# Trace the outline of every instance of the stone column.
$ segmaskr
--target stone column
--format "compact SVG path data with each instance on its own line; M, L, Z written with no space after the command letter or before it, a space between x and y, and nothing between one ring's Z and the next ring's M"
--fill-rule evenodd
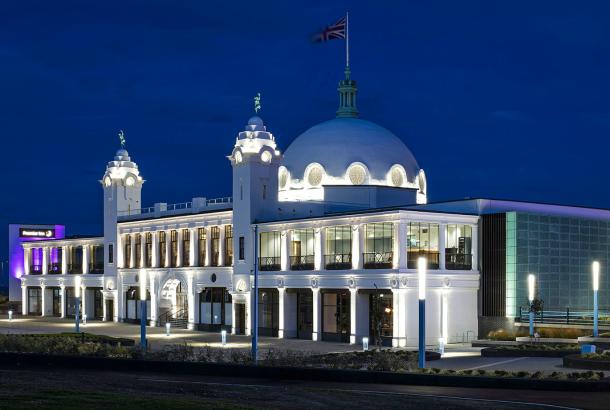
M446 244L447 224L442 222L439 226L439 270L446 270Z
M151 251L152 255L151 260L151 267L156 268L160 267L159 266L159 235L157 231L153 231L152 234L152 242Z
M357 325L357 289L353 288L350 291L350 344L355 344L357 339L356 335Z
M279 312L278 317L278 339L284 339L285 319L285 308L286 288L278 288L279 297L278 302L278 308Z
M61 300L60 307L61 311L60 316L61 318L65 318L66 314L66 294L65 285L61 283L60 288L60 302Z
M83 315L85 315L87 311L87 303L86 305L87 300L86 295L86 287L83 283L81 286L81 311L80 309L81 315L81 319L82 321Z
M193 283L193 278L190 274L187 279L188 297L188 323L187 328L190 330L194 330L195 326L195 313L194 315L195 309L195 289Z
M49 256L49 248L47 247L43 247L42 250L42 274L45 275L48 273L48 264L50 259Z
M211 255L211 231L207 226L206 229L206 242L205 244L206 248L205 261L204 265L207 266L211 266L211 260L212 262Z
M107 301L106 294L103 290L102 293L102 321L105 322L107 321L107 310L106 305Z
M225 256L224 258L225 246L225 227L226 226L223 225L219 226L219 253L218 266L224 266Z
M320 341L322 332L321 325L321 319L320 288L313 288L312 290L313 300L312 298L313 306L312 340L315 341Z
M477 271L478 269L478 237L479 233L478 230L478 225L473 225L472 228L472 270Z
M231 314L232 312L231 332L232 336L236 334L236 307L237 303L235 301L235 296L233 295L232 299Z
M171 267L171 230L167 230L169 231L166 231L166 241L165 245L166 249L165 261L163 262L165 267Z
M146 240L147 232L143 232L142 234L141 232L141 244L140 257L139 266L143 268L144 267L146 267L146 262L147 258L146 251Z
M124 259L124 253L122 235L118 234L117 235L117 242L115 247L116 257L115 263L118 269L119 268L125 268L126 266Z
M394 230L393 263L394 269L407 269L407 241L406 222L400 221L394 223Z
M314 244L314 270L324 270L325 268L325 227L315 229Z
M281 232L280 239L280 256L281 270L286 271L290 270L290 249L291 235L291 231L286 230Z
M90 254L91 246L87 245L83 245L82 248L82 270L83 274L88 274L89 272L89 266Z
M150 302L150 326L154 328L157 324L157 301L156 286L155 274L149 271L149 283L151 299Z
M197 266L198 262L198 241L196 233L197 233L197 229L192 227L189 231L190 237L190 249L189 247L190 256L189 265L192 267Z
M250 292L245 295L246 300L245 307L245 335L247 336L251 336L252 322L251 313L253 312L251 304L253 299L251 296L253 291L251 288Z
M123 283L122 285L123 278L120 272L117 274L117 293L115 299L116 305L115 303L114 316L114 322L118 323L123 319L124 305L123 307L124 301L125 296L123 290Z
M68 248L67 246L63 246L62 249L62 264L61 271L63 275L67 274L68 266Z
M119 310L121 305L120 305L118 297L119 293L116 289L114 292L113 305L113 319L112 317L113 322L118 323L119 321Z
M46 294L45 296L46 290L46 285L42 284L41 283L40 289L41 287L41 316L44 317L45 315L46 303Z
M364 248L363 244L364 228L363 224L357 225L352 225L352 269L363 269L363 256Z
M178 229L177 230L177 261L176 266L179 267L187 266L187 265L183 260L183 240L184 240L182 231L184 229L180 228Z
M393 304L392 309L392 318L393 328L392 343L392 347L399 347L400 345L400 302L399 304L400 296L400 289L392 289L392 294L393 298L392 300Z
M135 238L136 234L132 233L131 236L131 253L130 257L129 266L131 268L135 268L136 266L136 259L135 261L136 255L136 242Z
M27 295L27 287L26 287L24 282L23 281L21 285L22 291L22 315L27 315L28 302Z

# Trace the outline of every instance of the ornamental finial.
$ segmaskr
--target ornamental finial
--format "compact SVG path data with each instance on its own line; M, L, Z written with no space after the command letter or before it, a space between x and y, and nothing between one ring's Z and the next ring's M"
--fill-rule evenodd
M122 149L125 149L126 142L125 137L124 131L122 130L120 130L118 134L119 140L120 140L120 144Z
M260 91L254 98L254 107L255 113L259 114L258 113L261 109L261 96Z

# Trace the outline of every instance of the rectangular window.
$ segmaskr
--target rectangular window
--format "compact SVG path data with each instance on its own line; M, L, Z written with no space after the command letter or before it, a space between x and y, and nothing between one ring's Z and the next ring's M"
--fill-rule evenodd
M145 267L147 268L151 268L152 266L152 246L153 236L151 232L147 232L145 236Z
M348 225L342 226L328 227L325 232L326 236L326 241L325 268L330 270L351 269L352 267L352 228Z
M308 229L297 229L292 231L291 245L290 248L290 261L292 270L314 270L314 228Z
M28 288L28 314L33 315L42 315L42 306L41 299L42 297L41 288Z
M109 264L113 264L114 262L114 245L111 243L108 248L108 262Z
M188 229L183 229L182 232L182 266L190 266L190 230Z
M239 260L244 260L245 258L245 238L242 236L240 236L239 239Z
M89 273L96 274L102 274L104 270L104 266L103 259L104 250L103 245L93 245L91 248L91 259L89 263Z
M224 259L224 266L232 266L233 262L233 225L226 225L225 227L224 254L225 252Z
M409 223L407 234L407 266L411 269L417 269L418 257L426 257L428 264L428 269L439 269L439 224L417 222L415 223Z
M141 251L142 249L142 237L139 233L135 235L135 261L134 266L140 268L142 267Z
M178 266L178 233L175 229L170 232L170 260L171 264L170 266L174 268Z
M167 260L167 235L165 231L160 231L159 234L159 248L160 266L168 267Z
M220 229L217 225L213 227L212 226L210 231L211 241L211 266L219 266L219 261Z
M124 249L124 260L123 267L126 268L130 268L131 266L131 253L132 249L131 244L131 235L127 235L125 236Z
M365 269L391 268L393 264L393 223L377 223L365 224L364 229L364 241L363 264Z
M70 255L68 267L68 274L82 274L83 270L83 246L72 246L70 249Z
M263 232L259 234L260 240L259 242L260 248L259 266L261 271L277 271L281 269L281 233L277 231L272 232Z
M451 270L472 270L472 228L470 225L450 224L447 227L445 247L445 259L446 269Z
M200 267L205 266L206 250L206 228L198 228L198 264Z

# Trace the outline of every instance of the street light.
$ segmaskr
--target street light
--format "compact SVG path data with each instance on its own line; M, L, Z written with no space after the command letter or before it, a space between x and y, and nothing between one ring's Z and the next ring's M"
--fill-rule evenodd
M419 368L425 368L425 308L426 286L426 281L427 259L424 257L419 257L418 262L418 276L419 298Z
M75 332L78 333L80 332L80 325L79 321L80 309L81 287L81 277L79 276L75 276L74 281L75 306Z
M530 338L534 338L534 317L533 304L535 293L535 275L529 273L528 278L528 298L530 306L529 311L529 330Z
M141 335L140 339L141 343L141 348L144 352L147 350L146 329L147 310L146 293L146 277L147 279L146 271L141 271L139 278L140 296L141 318L140 322L141 328Z
M592 280L593 284L593 292L594 300L593 298L594 308L594 322L593 337L598 337L598 297L599 281L599 277L600 265L598 261L594 261L592 265L592 272L593 276Z

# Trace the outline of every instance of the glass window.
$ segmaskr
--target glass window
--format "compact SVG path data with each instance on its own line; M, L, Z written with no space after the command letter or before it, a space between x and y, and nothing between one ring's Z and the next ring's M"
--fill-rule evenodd
M141 268L142 266L141 251L142 240L141 233L140 235L139 233L135 235L135 262L134 266L137 267Z
M146 251L145 260L145 267L149 268L152 267L152 232L147 232L145 238L145 253Z
M220 232L220 228L217 226L213 226L210 231L211 241L211 266L218 266L219 262L219 248Z
M182 266L190 266L190 233L189 229L183 229L182 232Z
M417 223L409 223L407 234L407 265L409 269L417 269L418 258L421 256L426 258L428 262L428 269L439 269L439 224L415 222Z
M166 245L167 241L166 235L167 236L165 231L160 231L159 234L159 248L160 266L168 267L167 266L167 249Z
M113 264L114 254L114 248L113 244L109 244L108 251L108 262L109 264Z
M314 229L297 229L292 231L291 245L290 249L291 269L296 270L314 270Z
M206 250L206 229L204 228L198 228L198 252L199 258L198 265L201 266L205 266Z
M42 313L41 298L42 298L41 293L41 288L28 288L28 314L35 314L39 315Z
M325 252L325 268L333 270L338 269L351 269L352 265L352 228L348 225L343 226L328 227L325 232L326 236Z
M259 334L263 336L270 336L277 337L279 326L279 293L277 289L260 289L259 292L258 304L259 308L258 317L258 322Z
M260 270L272 271L281 269L281 233L277 231L265 232L260 233L260 258L259 262Z
M245 258L245 238L242 236L240 236L239 239L239 260L244 260Z
M131 242L131 235L127 235L125 236L124 249L124 260L123 267L125 268L129 268L131 263L131 249L132 251Z
M231 266L233 263L233 225L225 225L225 236L224 243L225 247L224 264L226 266Z
M177 267L178 265L178 233L175 229L170 232L170 257L171 267Z
M364 233L365 237L364 244L363 260L364 268L391 268L393 261L393 223L373 223L364 225Z
M472 228L470 225L452 224L447 224L445 258L446 269L455 270L470 270L472 267Z

